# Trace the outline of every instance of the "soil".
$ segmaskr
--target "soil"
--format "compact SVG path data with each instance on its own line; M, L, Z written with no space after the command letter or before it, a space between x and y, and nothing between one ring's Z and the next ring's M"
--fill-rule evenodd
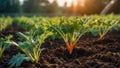
M32 62L26 62L26 61L19 67L15 67L18 68L120 68L120 30L118 31L111 31L105 36L104 40L98 40L97 41L98 37L95 37L90 34L89 33L83 36L79 41L74 49L73 53L70 56L65 46L65 44L63 40L46 40L44 44L41 46L46 49L41 53L40 59L38 64L30 63ZM8 62L11 57L16 54L20 52L22 52L14 46L11 46L10 48L6 50L2 58L0 58L0 68L9 68ZM19 37L16 34L16 32L22 31L21 32L25 31L16 26L16 28L13 24L11 27L10 25L8 30L8 28L3 31L0 33L0 37L3 37L7 35L12 34L13 36L13 40L16 41L16 40L19 41L18 38Z

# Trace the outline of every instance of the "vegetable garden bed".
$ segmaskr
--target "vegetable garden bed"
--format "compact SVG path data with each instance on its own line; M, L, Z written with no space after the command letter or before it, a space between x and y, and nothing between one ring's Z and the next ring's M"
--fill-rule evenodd
M108 32L104 35L104 39L100 40L97 38L99 38L99 34L98 36L94 36L89 32L88 32L81 36L73 50L74 51L70 54L67 48L66 49L66 45L64 41L65 40L59 39L49 39L48 37L42 45L41 48L45 48L44 49L41 53L39 57L40 57L38 63L34 63L29 61L25 61L19 66L14 68L63 68L61 67L66 68L120 68L120 31L118 28L118 31L114 30L112 30ZM19 53L24 54L24 52L19 48L18 48L12 44L13 45L9 47L11 48L6 49L3 55L0 59L0 68L9 68L10 65L8 63L11 58L15 55ZM16 35L16 32L20 32L25 33L26 31L26 29L24 29L21 27L14 24L11 24L13 25L7 27L7 28L2 31L1 31L0 35L1 39L3 37L9 36L7 35L12 34L13 36L11 40L17 42L17 43L22 40L21 39L17 33Z

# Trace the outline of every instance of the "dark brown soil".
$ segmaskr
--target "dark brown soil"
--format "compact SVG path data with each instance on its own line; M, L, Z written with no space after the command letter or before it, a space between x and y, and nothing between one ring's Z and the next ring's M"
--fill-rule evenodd
M46 40L46 42L41 46L45 48L45 49L42 53L40 57L39 64L35 64L30 62L25 62L19 67L15 67L18 68L120 68L120 31L110 31L105 37L105 39L101 41L97 40L98 39L97 37L93 37L91 34L87 34L80 39L76 47L75 47L72 55L69 55L67 50L66 49L65 44L63 40L57 40L51 41L53 40ZM21 51L14 46L12 46L7 50L6 50L3 57L1 58L0 59L0 68L9 68L8 64L7 63L8 61L11 57ZM13 33L14 36L14 40L17 40L17 37L15 33ZM0 37L2 37L1 35L4 33L0 33ZM8 32L7 34L10 33L11 35L12 33ZM21 30L16 30L19 31ZM7 33L7 29L6 31ZM6 33L5 35L6 36Z

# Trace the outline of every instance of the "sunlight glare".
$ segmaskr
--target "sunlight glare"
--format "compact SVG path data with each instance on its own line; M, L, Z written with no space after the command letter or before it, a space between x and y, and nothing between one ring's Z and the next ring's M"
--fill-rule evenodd
M64 6L64 3L67 2L67 6L70 7L72 2L74 2L72 3L76 6L78 3L82 6L86 5L84 4L85 2L85 0L57 0L58 5L60 6ZM47 0L51 3L55 0Z
M23 4L24 0L19 0L21 5Z
M57 0L59 6L64 6L65 0Z
M47 0L51 3L55 0Z
M85 6L85 0L80 0L80 4L81 6Z

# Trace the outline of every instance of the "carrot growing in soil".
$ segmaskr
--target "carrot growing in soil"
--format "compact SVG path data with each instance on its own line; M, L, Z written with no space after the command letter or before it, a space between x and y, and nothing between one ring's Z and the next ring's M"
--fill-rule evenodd
M111 30L113 29L111 28L116 28L116 27L119 21L119 17L117 21L117 17L116 20L114 18L110 19L112 18L108 19L108 17L104 18L104 17L101 18L97 18L99 19L94 20L94 22L90 24L93 24L91 32L94 36L100 35L99 36L98 40L103 40L106 34ZM116 30L117 30L118 29L116 29Z
M0 38L0 59L2 57L5 50L10 47L10 45L5 43L8 42L9 42L12 37L12 35L10 35L4 38Z
M47 31L40 35L35 35L35 32L37 31L33 31L33 30L29 32L28 31L27 35L20 32L17 34L20 35L22 37L21 40L22 38L21 42L15 43L17 42L11 41L13 42L7 42L10 44L15 45L25 54L21 54L19 53L15 55L10 59L8 65L9 63L10 67L12 67L16 66L16 67L21 65L24 60L33 62L34 63L38 64L41 53L43 50L43 48L41 48L42 43L44 43L45 39L53 33Z
M81 36L85 34L85 33L89 31L87 23L88 19L87 18L85 19L75 18L71 17L69 18L63 17L59 19L61 21L56 25L51 26L54 28L52 29L54 29L59 33L65 42L66 43L66 47L70 55L72 54L73 50L77 44L77 42L80 38Z

